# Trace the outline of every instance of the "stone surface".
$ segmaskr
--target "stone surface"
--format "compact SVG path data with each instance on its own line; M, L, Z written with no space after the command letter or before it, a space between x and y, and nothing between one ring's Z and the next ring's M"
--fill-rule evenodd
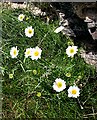
M86 51L82 51L84 52L81 52L81 57L84 58L85 62L86 60L86 63L93 65L96 69L97 72L97 53L95 54L93 54L93 52L86 53Z

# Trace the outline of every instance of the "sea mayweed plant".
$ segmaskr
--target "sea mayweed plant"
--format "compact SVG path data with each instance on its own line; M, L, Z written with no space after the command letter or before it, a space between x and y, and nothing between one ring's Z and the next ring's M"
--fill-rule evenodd
M90 66L86 64L82 58L80 58L80 49L78 46L74 45L73 41L69 38L59 33L54 32L58 25L58 21L53 21L52 23L48 24L43 21L38 17L34 16L33 14L26 10L18 10L20 9L13 10L9 10L3 9L2 12L2 68L2 72L4 83L3 93L5 94L5 98L10 100L12 107L8 108L11 113L15 112L12 117L19 118L26 118L25 116L36 118L39 117L43 117L47 118L48 116L52 118L53 117L58 117L62 115L64 118L66 113L61 106L67 105L67 113L70 109L70 106L73 105L75 110L79 108L77 102L70 98L80 98L80 95L83 94L80 84L86 81L87 77L88 79L91 73L92 77L94 75L94 71ZM6 106L7 102L8 101L4 101L4 105ZM4 113L6 108L3 108ZM71 115L72 119L74 117ZM26 106L26 108L23 107Z

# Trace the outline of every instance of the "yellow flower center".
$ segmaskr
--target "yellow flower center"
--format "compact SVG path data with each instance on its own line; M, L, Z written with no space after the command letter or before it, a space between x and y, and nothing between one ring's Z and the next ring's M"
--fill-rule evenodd
M17 54L17 50L14 50L13 53L15 56Z
M34 53L34 56L38 56L39 54L38 50L37 52L36 50Z
M30 54L30 50L29 49L26 53L28 56Z
M70 49L70 53L74 53L74 49Z
M28 33L31 34L32 32L31 28L30 30L29 28Z
M57 85L58 88L61 88L62 87L62 83L60 82L58 82Z
M20 16L20 19L23 19L23 16Z
M76 89L72 90L72 94L76 94L78 92L75 90Z

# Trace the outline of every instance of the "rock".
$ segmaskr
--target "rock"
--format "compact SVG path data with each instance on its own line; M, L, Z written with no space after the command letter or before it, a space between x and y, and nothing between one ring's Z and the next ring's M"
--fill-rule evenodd
M59 22L60 20L59 25L60 25L64 27L64 30L63 28L62 33L68 36L75 36L75 35L72 29L70 28L68 19L65 18L65 14L60 12L59 13Z
M80 18L85 19L87 15L89 18L93 18L92 19L96 17L97 11L97 3L95 2L84 2L80 3L82 2L78 3L80 2L74 3L73 1L72 5L74 9L74 11Z
M97 4L96 2L88 3L66 3L62 2L64 3L52 3L52 7L53 5L56 9L56 11L59 11L59 18L60 22L59 24L64 26L66 20L67 20L69 24L68 25L67 27L66 25L63 31L63 33L69 36L75 36L73 37L78 36L80 38L81 36L85 36L86 34L83 33L87 33L87 35L89 30L89 32L90 34L94 40L97 39L96 35L96 31L93 32L95 33L92 33L90 32L92 27L94 29L97 25L96 26L97 22Z
M86 62L87 63L93 65L97 70L97 49L96 51L97 45L96 47L97 43L93 41L97 39L97 10L96 3L53 3L55 4L51 4L58 10L59 14L59 22L60 20L59 25L65 26L64 27L63 31L62 29L63 34L65 34L71 37L73 36L75 39L76 37L75 44L81 43L79 44L84 44L84 45L86 49L87 50L85 50L81 52L81 56ZM67 22L69 24L66 24L66 20Z
M91 34L93 39L96 40L97 40L97 27L96 30L92 33L90 29L90 34Z
M81 57L85 59L83 60L85 60L87 64L93 65L96 69L97 72L97 53L95 54L92 53L94 52L85 53L87 52L83 51L81 53Z

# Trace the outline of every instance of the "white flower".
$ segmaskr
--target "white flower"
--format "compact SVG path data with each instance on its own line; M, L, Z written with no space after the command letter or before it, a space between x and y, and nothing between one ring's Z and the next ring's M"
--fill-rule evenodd
M69 58L71 56L72 57L76 54L78 50L77 47L78 46L68 46L67 50L66 48L66 53L68 56Z
M66 87L66 82L60 78L57 78L53 84L53 89L57 92L63 91Z
M80 92L79 93L80 89L76 86L70 86L68 90L68 97L72 97L77 98L79 96Z
M26 36L31 38L34 34L34 28L33 30L31 25L29 28L28 26L25 30L25 34Z
M64 28L65 27L61 26L59 27L53 32L57 33L61 32Z
M24 21L23 20L25 16L26 15L20 14L18 17L19 22L20 21Z
M41 54L42 50L37 46L34 48L32 48L31 57L32 60L38 60L36 59L41 58Z
M10 51L10 54L12 58L16 58L18 54L19 50L17 50L17 45L16 47L12 47Z
M33 48L27 48L25 52L25 56L27 59L30 55L31 57L32 49Z

